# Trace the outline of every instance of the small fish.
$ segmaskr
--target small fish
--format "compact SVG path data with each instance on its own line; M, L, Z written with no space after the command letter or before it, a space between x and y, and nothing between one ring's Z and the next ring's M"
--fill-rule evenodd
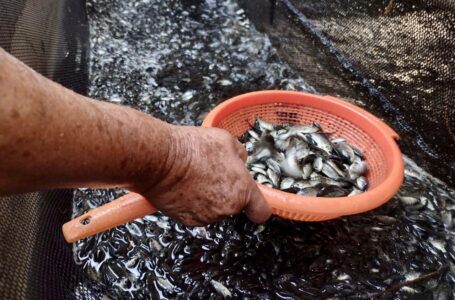
M266 170L267 166L262 163L255 163L251 164L251 167L259 168L265 170Z
M319 197L343 197L349 194L350 192L351 191L347 190L335 185L328 185L321 188L317 195Z
M259 173L265 176L267 176L267 171L265 169L257 167L252 167L251 170L252 171L256 173Z
M292 187L295 181L296 180L290 177L286 177L284 178L283 178L280 185L280 189L282 190L286 190Z
M340 274L337 278L337 280L342 281L350 280L351 278L352 277L347 274L344 273Z
M340 140L333 140L332 143L334 149L343 159L349 163L351 163L355 160L356 156L354 151L351 146L348 145L348 143L339 141Z
M190 90L186 91L186 92L182 94L182 100L186 102L192 99L196 93L197 92L193 90Z
M446 253L445 241L443 240L430 239L429 241L432 246L440 251L444 253Z
M270 180L264 175L262 174L258 174L255 179L256 179L256 181L262 184L266 183L270 183L271 184Z
M350 196L354 196L358 195L362 193L362 190L356 189L358 188L353 188L352 191L347 195Z
M288 132L287 126L282 127L284 128L279 129L275 132L276 134L276 136L280 136Z
M217 281L212 279L210 282L211 284L218 293L225 298L229 298L232 297L232 293L230 291L226 286L221 283Z
M362 161L359 159L357 159L351 164L349 168L349 172L351 176L356 176L355 178L365 173L367 169L366 163Z
M308 179L313 171L313 167L311 163L308 163L304 165L302 169L302 178L306 180L307 179Z
M266 160L267 167L277 174L280 175L281 175L281 172L280 165L277 161L272 158L270 158Z
M357 188L358 188L363 191L365 191L367 189L368 185L368 183L365 177L361 176L357 178L356 181Z
M263 161L273 156L273 151L271 148L267 147L260 147L255 151L251 157L253 162L259 161Z
M301 190L302 189L308 188L309 187L313 187L318 184L312 184L311 182L307 181L297 181L293 184L293 188L294 187Z
M324 165L322 157L318 157L314 160L313 165L313 167L315 171L320 172L322 171Z
M253 130L249 130L248 133L252 138L258 141L260 140L260 138L258 134Z
M294 131L306 134L316 133L321 131L321 127L319 123L314 123L310 125L298 125L293 127L294 129Z
M274 125L262 119L258 118L257 118L254 125L254 128L262 132L267 131L274 131Z
M278 187L279 186L279 182L280 180L279 175L269 168L268 170L267 168L267 175L273 185L274 186Z
M253 234L257 235L265 230L265 226L263 225L259 225L255 231L254 230Z
M216 82L222 86L228 86L232 85L232 81L228 79L223 79L219 80Z
M325 161L327 162L326 163L331 166L334 170L340 176L344 176L345 174L340 168L338 164L336 162L338 161L334 159L329 159ZM343 164L340 164L342 168L345 168L341 165Z
M282 171L284 175L295 178L300 178L302 175L302 171L299 166L297 161L296 154L296 149L293 147L286 151L286 158L280 164L280 168Z
M364 156L363 151L356 147L352 145L349 146L353 149L353 150L356 156L362 159L364 158Z
M320 127L316 126L314 124L312 125L298 125L290 127L287 131L279 135L280 139L284 140L297 135L309 134L313 134L318 132L320 131ZM305 138L306 140L306 135Z
M324 133L313 133L311 134L307 134L307 137L310 143L311 143L315 146L324 151L329 155L332 153L333 149L332 145Z
M304 165L308 163L312 164L314 161L318 156L318 155L310 150L310 151L306 157L299 162L303 165Z
M317 181L321 182L319 181L323 178L322 177L319 173L315 172L312 172L309 179L311 181L319 180Z
M451 211L442 211L441 214L441 218L444 224L447 228L451 228L453 226L454 222L454 220Z
M297 195L299 195L311 197L316 197L318 194L320 190L319 188L315 187L308 187L303 189L302 189L297 192Z
M346 139L338 137L339 138L335 138L331 140L332 144L347 143Z
M400 290L405 292L409 294L418 294L419 292L419 291L411 287L405 286L404 286L400 288Z
M295 155L297 160L300 161L304 160L310 153L310 150L307 143L300 141L295 141L293 142L293 146L295 149Z
M254 150L254 144L252 142L248 141L245 144L245 148L248 153L251 154Z
M420 201L417 198L409 196L398 196L398 197L401 201L403 204L408 205L413 205L418 203Z
M338 180L334 180L327 178L325 180L327 184L336 185L346 189L349 188L356 188L355 182L345 178L339 178Z
M165 289L168 291L173 291L174 287L173 286L168 280L164 278L158 277L157 280L160 285Z
M336 179L335 180L340 178L339 174L337 173L331 165L326 162L327 163L323 163L323 165L321 171L323 174L332 179Z
M275 146L278 150L282 151L286 151L290 144L290 140L288 139L282 139L279 137L278 136L275 140Z

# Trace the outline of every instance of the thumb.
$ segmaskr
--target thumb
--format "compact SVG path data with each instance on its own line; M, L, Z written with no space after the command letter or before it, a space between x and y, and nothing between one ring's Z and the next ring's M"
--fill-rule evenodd
M265 199L254 181L252 179L248 187L248 191L247 195L248 197L246 202L247 204L245 208L245 212L250 220L256 223L263 223L269 219L272 213L271 208Z

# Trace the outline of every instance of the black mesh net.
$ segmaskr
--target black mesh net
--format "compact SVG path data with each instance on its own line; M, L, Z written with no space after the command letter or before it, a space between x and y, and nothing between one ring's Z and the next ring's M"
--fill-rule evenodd
M0 199L0 233L2 241L0 245L0 294L3 299L64 299L74 293L74 285L82 278L74 263L71 251L71 246L65 243L60 229L62 224L67 221L71 214L72 191L54 191L52 192L43 192L12 196Z
M65 244L60 228L71 216L72 191L49 191L0 198L0 299L65 299L74 294L74 286L80 279L80 275L74 263L70 245ZM0 0L0 46L42 74L80 93L85 93L87 86L87 66L88 32L85 15L85 1L50 1L44 0L16 1Z
M455 89L455 55L453 49L455 37L455 6L451 0L413 1L361 1L357 0L311 1L284 0L270 1L240 1L246 10L246 14L255 26L269 36L281 59L287 63L317 91L350 99L386 120L402 137L401 148L421 165L442 179L453 184L455 176L455 111L453 98ZM102 297L74 263L70 246L63 241L60 226L71 217L72 191L50 191L0 198L0 299L59 299L79 297L96 298ZM31 0L14 1L0 0L0 46L46 76L84 95L87 89L88 47L88 30L85 17L85 1ZM408 208L396 201L371 214L308 227L276 220L264 231L269 241L283 233L283 239L289 239L289 232L298 231L297 237L310 233L315 237L319 235L341 239L353 253L359 247L354 241L358 234L371 255L371 262L385 257L367 237L377 235L372 228L368 235L358 230L380 220L384 226L383 238L393 235L388 247L397 257L409 249L405 243L395 246L404 238L419 236L428 252L422 252L419 259L431 271L441 264L446 273L447 261L454 261L455 245L450 239L446 223L448 216L452 219L453 195L442 195L443 189L418 186L412 182L419 174L412 174L400 202L411 201L416 193L425 194L427 198L439 194L429 211L407 213ZM328 241L322 248L320 241L306 242L308 258L301 267L315 268L317 274L330 277L326 264L320 264L310 250L316 248L339 250ZM351 286L333 286L333 291L309 290L307 297L318 295L337 295L337 289L351 289L354 294L362 293ZM449 272L443 280L440 272L433 276L434 287L421 289L436 289L438 280L445 290L454 289L446 286L455 282ZM179 80L171 65L166 81L157 75L159 85L171 89ZM181 1L196 16L199 5L204 1ZM217 98L225 98L241 91L223 87ZM129 82L124 91L119 81L119 93L134 93L135 83ZM255 248L257 240L249 239L248 232L253 231L248 224L245 237L248 247ZM257 83L266 89L269 81L261 79L262 68L257 68ZM147 40L143 32L135 32L133 27L128 37ZM91 195L91 201L102 203L113 197ZM375 286L381 291L386 289L385 284L363 282L360 289L368 285ZM92 13L102 14L111 7L91 7ZM161 12L150 5L148 15L168 13L168 9ZM287 284L291 277L284 276L282 282L278 280L275 287ZM93 86L102 93L105 87L94 80ZM270 249L265 260L273 261L274 247ZM120 59L107 66L114 68L124 63ZM175 262L161 257L159 263L166 265ZM402 286L395 285L387 296L396 293ZM363 261L357 261L359 273L364 268ZM428 299L437 298L437 294L427 293ZM116 41L122 41L122 36L113 35ZM412 256L404 259L412 266ZM445 225L434 216L440 214ZM351 227L354 234L343 232ZM185 231L186 240L191 240L189 233ZM437 246L447 250L437 252ZM246 223L242 218L238 227ZM199 109L197 104L192 106L195 111ZM269 63L275 57L266 57ZM145 79L138 75L137 82ZM342 257L341 251L333 256ZM393 278L393 270L387 270ZM216 1L205 1L210 5ZM437 241L446 243L442 247Z
M398 1L390 0L356 1L352 0L314 1L285 0L281 1L244 1L244 5L259 29L268 33L273 43L291 66L320 92L364 101L366 108L383 118L399 133L402 139L400 145L405 153L412 153L414 158L423 166L446 181L453 183L455 171L455 111L453 107L455 92L455 55L453 48L455 37L455 4L451 1Z

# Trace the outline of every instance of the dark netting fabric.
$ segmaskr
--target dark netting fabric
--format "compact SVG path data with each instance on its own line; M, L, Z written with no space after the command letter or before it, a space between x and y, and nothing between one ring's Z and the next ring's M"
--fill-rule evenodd
M60 228L71 216L72 191L50 191L25 194L0 198L0 299L58 299L73 298L74 286L80 277L72 257L71 247L65 243ZM87 64L88 32L85 15L85 1L35 0L22 0L18 1L0 0L0 46L42 74L80 93L85 93L87 86Z
M364 100L368 109L386 120L402 136L401 146L405 153L413 153L413 158L434 174L453 184L455 176L455 61L454 43L455 39L455 3L450 0L427 1L385 0L362 1L354 0L330 0L314 1L288 0L274 1L242 1L258 29L268 33L274 45L293 67L312 85L319 91L343 97Z
M42 192L19 195L4 198L0 198L0 234L1 238L0 249L0 299L64 299L73 293L75 284L79 278L78 271L74 265L70 245L65 244L60 228L63 223L67 221L71 214L72 191L54 191L50 192Z

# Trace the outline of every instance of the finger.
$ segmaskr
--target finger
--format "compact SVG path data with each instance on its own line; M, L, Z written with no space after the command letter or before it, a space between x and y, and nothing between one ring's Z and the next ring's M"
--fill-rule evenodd
M234 139L234 146L238 155L242 160L244 163L247 160L248 154L245 148L238 140Z
M265 199L256 185L253 181L249 188L247 203L245 210L247 215L250 220L256 223L263 223L270 218L272 212L271 208Z

